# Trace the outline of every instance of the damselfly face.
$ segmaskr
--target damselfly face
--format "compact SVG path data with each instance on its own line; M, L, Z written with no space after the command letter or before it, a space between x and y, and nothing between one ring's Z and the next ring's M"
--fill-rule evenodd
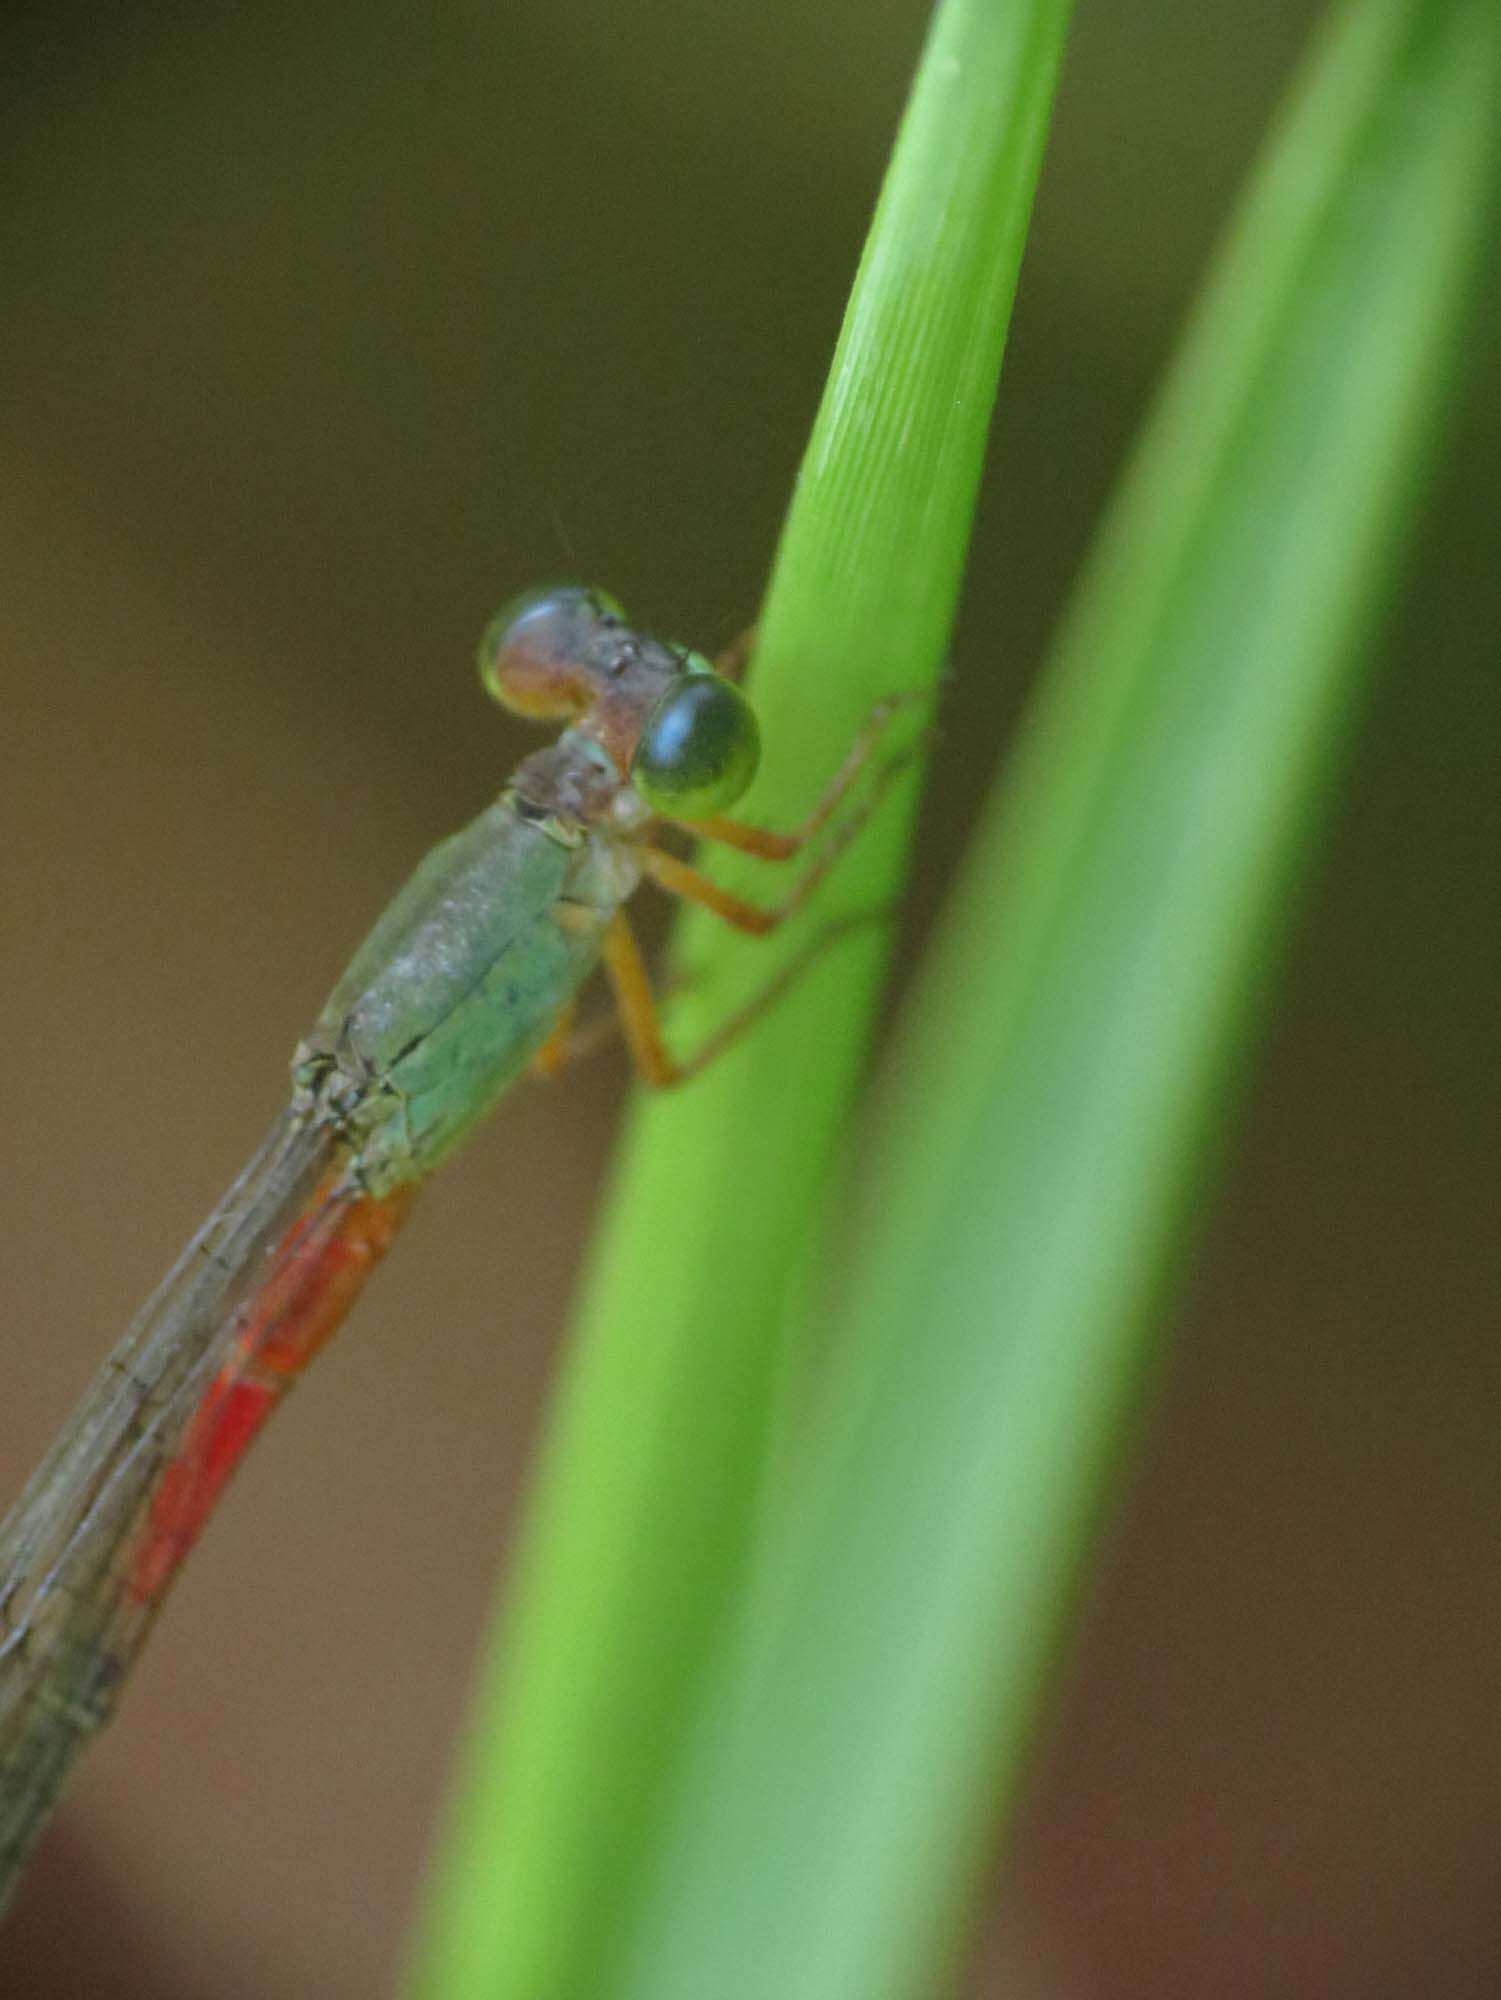
M631 629L618 602L603 591L576 585L545 586L512 601L489 625L479 647L480 674L487 689L505 708L530 718L566 720L599 743L645 803L664 817L691 821L710 818L736 802L749 786L759 762L759 731L751 705L735 686L715 673L704 655Z

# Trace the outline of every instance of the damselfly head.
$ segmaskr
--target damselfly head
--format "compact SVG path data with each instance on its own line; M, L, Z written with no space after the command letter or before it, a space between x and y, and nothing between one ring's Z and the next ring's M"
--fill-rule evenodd
M759 733L752 708L736 687L716 674L704 655L631 629L617 600L602 591L575 584L543 586L513 600L490 623L478 649L481 678L490 694L510 711L536 719L569 720L607 752L617 770L656 814L681 819L707 819L735 802L750 784L759 759Z

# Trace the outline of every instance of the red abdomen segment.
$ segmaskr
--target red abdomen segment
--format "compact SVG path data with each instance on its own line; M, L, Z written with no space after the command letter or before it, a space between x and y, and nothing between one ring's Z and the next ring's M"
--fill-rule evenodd
M417 1189L415 1182L381 1198L338 1191L339 1168L325 1178L279 1244L265 1281L248 1305L246 1320L230 1357L208 1388L189 1423L180 1449L161 1475L131 1567L129 1593L140 1605L154 1602L164 1591L196 1539L245 1450L293 1382L337 1328L401 1225Z

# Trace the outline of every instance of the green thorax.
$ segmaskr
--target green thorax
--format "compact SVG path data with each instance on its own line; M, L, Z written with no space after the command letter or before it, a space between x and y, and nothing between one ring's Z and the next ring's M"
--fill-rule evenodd
M473 822L430 852L355 954L293 1062L298 1105L304 1116L336 1124L353 1150L361 1184L377 1195L428 1173L488 1110L537 1050L597 959L604 927L638 878L630 849L604 833L533 818L509 791Z

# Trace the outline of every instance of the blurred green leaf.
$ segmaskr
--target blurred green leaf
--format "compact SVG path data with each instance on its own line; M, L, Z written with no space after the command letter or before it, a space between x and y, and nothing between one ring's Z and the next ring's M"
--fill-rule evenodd
M457 1818L413 1990L427 1996L554 2000L597 1993L601 1976L754 1539L784 1379L783 1323L816 1230L863 1055L885 955L884 926L870 925L841 941L759 1028L682 1095L637 1111L589 1286L496 1659L482 1693ZM764 617L754 687L769 748L746 816L790 825L808 808L879 693L930 683L945 655L1008 319L1068 12L1065 0L944 0L929 36L783 537ZM685 926L695 988L671 1023L680 1048L776 972L818 919L754 952L703 917ZM899 882L915 787L887 801L818 900L820 918L888 907ZM723 878L770 901L766 868L742 862Z
M1439 393L1493 170L1501 71L1501 13L1491 0L1357 0L1321 41L1273 141L1083 583L1014 765L957 890L897 1051L839 1359L792 1506L770 1623L687 1772L656 1891L619 1993L638 2000L890 2000L932 1991L1000 1814L1009 1808L1106 1477L1113 1468L1205 1164L1365 668L1371 619L1389 589L1401 529L1435 437Z

